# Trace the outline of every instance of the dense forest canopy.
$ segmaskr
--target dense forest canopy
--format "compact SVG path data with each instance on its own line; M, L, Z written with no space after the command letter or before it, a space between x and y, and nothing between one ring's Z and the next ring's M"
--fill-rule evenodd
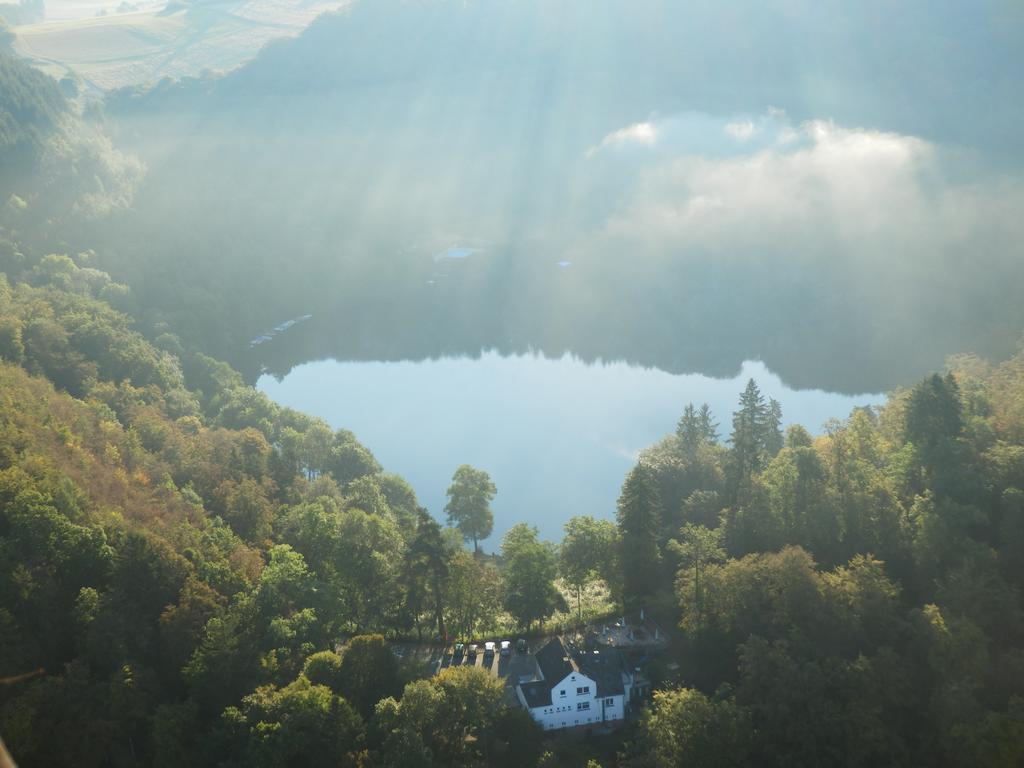
M1024 762L1024 357L1020 296L1019 57L1019 11L994 1L971 13L921 4L783 4L649 3L628 15L616 3L482 3L357 3L227 76L159 84L88 106L5 51L0 58L0 737L22 766L624 766L859 765L1014 766ZM674 369L730 370L753 349L794 379L851 388L897 383L885 403L830 422L821 434L784 424L781 407L750 380L730 415L691 402L624 476L614 522L577 515L554 543L523 522L507 531L494 555L477 550L494 525L490 504L500 489L483 469L463 464L451 477L448 508L431 510L351 432L272 402L247 381L264 362L276 370L324 353L381 359L475 352L488 347L633 359ZM668 650L645 662L655 695L622 730L585 739L550 739L487 670L431 667L397 649L501 637L539 639L643 608L669 631ZM319 326L305 323L266 359L246 350L251 334L315 308ZM663 193L689 189L687 226L664 229ZM756 147L670 152L662 142L708 146L708 131ZM824 66L811 82L793 52L804 38ZM437 257L453 240L484 255L455 265ZM701 32L726 21L727 46L710 57ZM840 29L876 48L857 67ZM740 216L700 219L710 194ZM761 207L758 192L791 208Z
M8 185L38 157L46 139L57 128L66 108L63 97L56 82L31 68L20 64L12 57L0 53L0 164L5 170L0 189L8 194L12 192Z
M728 428L697 407L683 409L677 431L647 451L624 482L617 526L580 517L569 522L560 554L523 525L506 534L499 569L463 549L456 529L442 530L399 477L388 476L353 436L268 402L224 364L149 341L103 299L123 293L105 274L64 257L28 253L23 270L0 282L0 463L3 678L39 672L2 690L0 732L25 765L243 764L406 765L412 743L427 765L524 764L573 758L542 755L536 727L505 706L489 675L455 668L439 678L412 681L377 633L406 638L447 631L464 638L493 625L496 604L524 628L568 608L554 583L561 574L569 596L600 579L625 606L644 604L679 623L676 678L687 687L665 687L615 758L621 765L729 764L906 764L1003 765L1020 757L1024 680L1020 668L1024 526L1024 352L999 366L968 356L950 360L950 371L896 394L879 411L859 410L815 439L798 426L781 435L778 412L751 381ZM355 637L337 654L335 638Z

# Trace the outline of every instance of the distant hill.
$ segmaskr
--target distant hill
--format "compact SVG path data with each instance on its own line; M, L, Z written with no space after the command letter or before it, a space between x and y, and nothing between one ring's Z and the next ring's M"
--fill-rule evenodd
M839 0L778 2L697 0L686 3L652 0L639 3L571 0L554 8L541 0L526 0L512 4L491 0L457 1L355 0L349 9L322 15L298 39L273 41L252 62L217 82L215 100L235 106L258 91L263 108L275 93L295 101L310 93L386 91L396 98L422 99L427 94L452 100L492 92L494 113L511 114L535 100L557 104L575 114L577 123L604 113L615 122L645 119L651 111L691 110L723 114L780 107L798 119L821 117L957 143L1018 151L1020 138L1009 126L1020 124L1024 111L1013 90L1024 65L1014 53L1024 42L1023 12L1009 3L987 0L968 9L913 0L897 5L881 0L852 4ZM866 41L867 49L850 50L853 41Z
M80 77L90 94L128 85L151 82L163 77L182 77L208 71L228 71L249 60L271 39L299 34L319 13L339 7L341 0L235 0L187 1L145 0L105 2L101 0L55 0L44 17L9 22L18 26L17 50L47 72L59 78L71 69Z

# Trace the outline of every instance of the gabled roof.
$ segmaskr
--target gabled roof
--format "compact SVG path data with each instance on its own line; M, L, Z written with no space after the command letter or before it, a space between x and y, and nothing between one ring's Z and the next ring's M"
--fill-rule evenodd
M545 681L533 681L535 682L524 683L519 686L528 707L533 708L550 706L552 703L551 691L552 693L552 683Z
M581 673L594 680L597 686L596 696L600 698L624 694L625 690L622 677L622 665L621 658L618 652L614 650L581 652L576 658Z
M562 680L575 670L568 651L564 646L560 638L553 638L536 653L536 659L542 675L549 688Z
M536 660L543 679L521 684L520 689L529 708L551 706L553 688L571 674L575 672L594 681L596 685L595 696L599 698L621 695L625 692L622 676L622 662L620 654L616 650L594 651L576 651L566 647L560 638L553 638L536 653Z

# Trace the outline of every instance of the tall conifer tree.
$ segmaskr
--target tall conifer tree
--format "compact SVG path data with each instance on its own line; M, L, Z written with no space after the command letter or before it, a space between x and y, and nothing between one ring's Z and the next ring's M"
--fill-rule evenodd
M617 513L621 545L621 564L623 580L623 594L626 601L641 601L655 591L659 585L659 555L658 538L661 527L662 509L658 491L649 469L639 463L629 474L625 480L619 500Z
M740 398L740 409L733 414L733 429L730 439L733 461L733 491L736 496L753 474L762 468L765 426L768 412L764 399L755 381L751 378Z
M767 460L776 456L784 445L784 438L782 430L782 412L780 403L774 399L770 399L767 411L763 439L763 447Z
M709 406L705 402L698 410L691 402L686 407L682 416L677 423L676 434L684 454L692 458L701 446L712 445L718 441L717 423L715 422Z

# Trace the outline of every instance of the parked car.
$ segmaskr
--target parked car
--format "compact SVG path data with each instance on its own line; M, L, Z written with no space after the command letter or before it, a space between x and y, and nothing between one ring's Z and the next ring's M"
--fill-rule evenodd
M462 659L465 652L465 648L463 643L457 643L454 645L453 656L453 661L457 661Z
M511 650L511 643L507 640L503 640L500 644L500 655L503 657L509 657Z
M494 641L488 641L485 643L484 658L485 662L489 662L494 657L496 645Z
M516 648L518 653L525 653L528 651L527 640L520 638L517 642Z
M475 660L476 656L477 656L478 648L477 644L473 643L468 646L468 658L471 660Z

